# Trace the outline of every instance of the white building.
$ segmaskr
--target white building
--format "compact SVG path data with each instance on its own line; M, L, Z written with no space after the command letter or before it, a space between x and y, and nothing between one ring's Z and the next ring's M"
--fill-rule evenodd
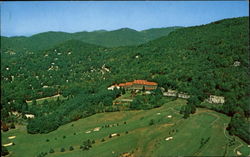
M114 90L115 88L120 89L120 87L116 85L113 85L107 88L109 90Z
M225 101L225 98L223 96L219 96L211 95L210 96L207 100L207 102L217 104L221 103L222 105Z
M167 92L163 92L163 96L177 96L177 91L175 90L168 89L168 91Z
M34 118L36 117L32 114L25 114L26 118Z

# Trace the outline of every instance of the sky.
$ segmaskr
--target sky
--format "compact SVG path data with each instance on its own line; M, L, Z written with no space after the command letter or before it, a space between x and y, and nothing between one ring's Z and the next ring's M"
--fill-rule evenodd
M113 30L123 28L131 28L139 31L151 28L156 28L176 26L192 26L204 24L223 19L228 18L245 16L249 16L249 1L244 1L58 1L54 1L12 2L0 2L1 10L1 36L29 36L38 33L50 31L76 32L85 31L91 31L103 29L108 30Z

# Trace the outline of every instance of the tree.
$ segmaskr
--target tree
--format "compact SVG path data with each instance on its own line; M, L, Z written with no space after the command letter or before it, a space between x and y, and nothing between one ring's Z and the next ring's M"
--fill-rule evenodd
M235 135L240 137L242 139L249 144L250 144L250 137L249 122L245 120L243 116L241 114L237 113L231 118L231 120L227 128L227 129L231 135Z
M2 130L5 132L9 130L8 125L7 127L6 123L2 122L1 126L2 124Z
M73 146L70 146L69 149L71 151L75 150L74 149Z
M15 127L14 123L11 123L11 124L10 128L13 129L15 129Z
M192 114L194 114L196 112L196 108L195 105L190 105L191 113Z
M143 92L145 92L145 86L143 86L142 91Z
M158 86L155 90L155 95L158 96L162 96L162 92L160 88Z
M49 152L50 153L54 153L55 152L54 149L51 148Z
M122 92L122 94L125 94L126 92L124 88L121 88Z
M90 139L89 139L83 142L83 148L84 150L88 150L92 147L92 143Z
M187 104L190 105L198 106L201 102L198 98L197 96L193 96L189 98Z
M188 118L191 112L191 106L190 105L186 105L185 108L184 114L183 118L186 119Z
M1 156L5 156L9 154L9 152L7 148L3 146L1 146Z
M154 123L155 123L153 119L151 119L149 123L149 125L154 125Z
M61 150L59 151L64 152L65 150L65 148L61 148Z
M22 113L26 113L28 110L28 105L25 101L22 105L21 113L22 111Z
M180 110L180 114L184 114L185 112L185 106L183 105Z
M32 105L36 105L37 104L36 99L32 99Z

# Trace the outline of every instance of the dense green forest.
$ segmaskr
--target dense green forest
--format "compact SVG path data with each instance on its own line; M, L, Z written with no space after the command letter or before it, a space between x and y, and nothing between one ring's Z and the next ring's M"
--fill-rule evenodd
M38 34L28 37L21 36L13 37L1 37L1 41L2 49L6 49L11 51L20 52L41 50L51 48L56 45L64 42L70 40L77 40L92 44L99 45L107 47L113 47L122 46L137 45L148 42L148 41L156 39L160 37L168 35L171 32L182 27L168 27L166 28L158 28L139 31L127 28L124 28L112 31L107 31L103 30L90 32L79 32L75 33L55 32L47 32Z
M109 48L85 43L79 40L69 40L47 49L46 48L35 51L30 49L25 51L15 52L15 49L11 49L1 46L1 115L2 121L9 122L15 121L10 111L17 111L23 113L31 113L35 115L35 119L29 119L27 129L29 133L46 133L51 131L68 122L100 112L105 112L116 111L119 109L112 105L112 101L122 93L122 90L107 91L107 87L112 84L140 79L144 79L157 82L159 86L168 89L175 89L192 95L183 111L186 119L188 115L195 112L195 107L199 107L202 102L211 95L225 96L225 103L222 105L219 104L211 109L227 114L232 117L228 129L231 134L237 135L250 144L250 133L248 129L250 112L249 103L250 90L249 69L249 17L236 18L221 20L205 25L178 29L172 32L168 35L141 45L131 46L124 46ZM132 102L129 109L149 109L155 107L160 106L160 103L153 103L160 99L158 94L147 96L137 96L134 101L141 105L137 106ZM59 93L68 99L46 102L40 105L36 104L35 99L54 95ZM33 100L32 105L27 105L26 100ZM31 42L30 45L37 47L36 43ZM44 44L41 38L40 46ZM235 66L235 61L240 64ZM158 93L158 89L153 93Z

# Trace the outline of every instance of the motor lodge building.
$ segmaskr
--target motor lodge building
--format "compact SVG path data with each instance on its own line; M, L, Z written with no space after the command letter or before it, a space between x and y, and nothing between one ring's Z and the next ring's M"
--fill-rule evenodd
M108 87L108 90L114 90L114 88L120 89L121 88L127 89L130 90L143 90L141 89L145 88L145 90L155 90L157 88L158 84L155 82L150 82L146 80L134 80L133 82L129 82L112 85L113 86Z

